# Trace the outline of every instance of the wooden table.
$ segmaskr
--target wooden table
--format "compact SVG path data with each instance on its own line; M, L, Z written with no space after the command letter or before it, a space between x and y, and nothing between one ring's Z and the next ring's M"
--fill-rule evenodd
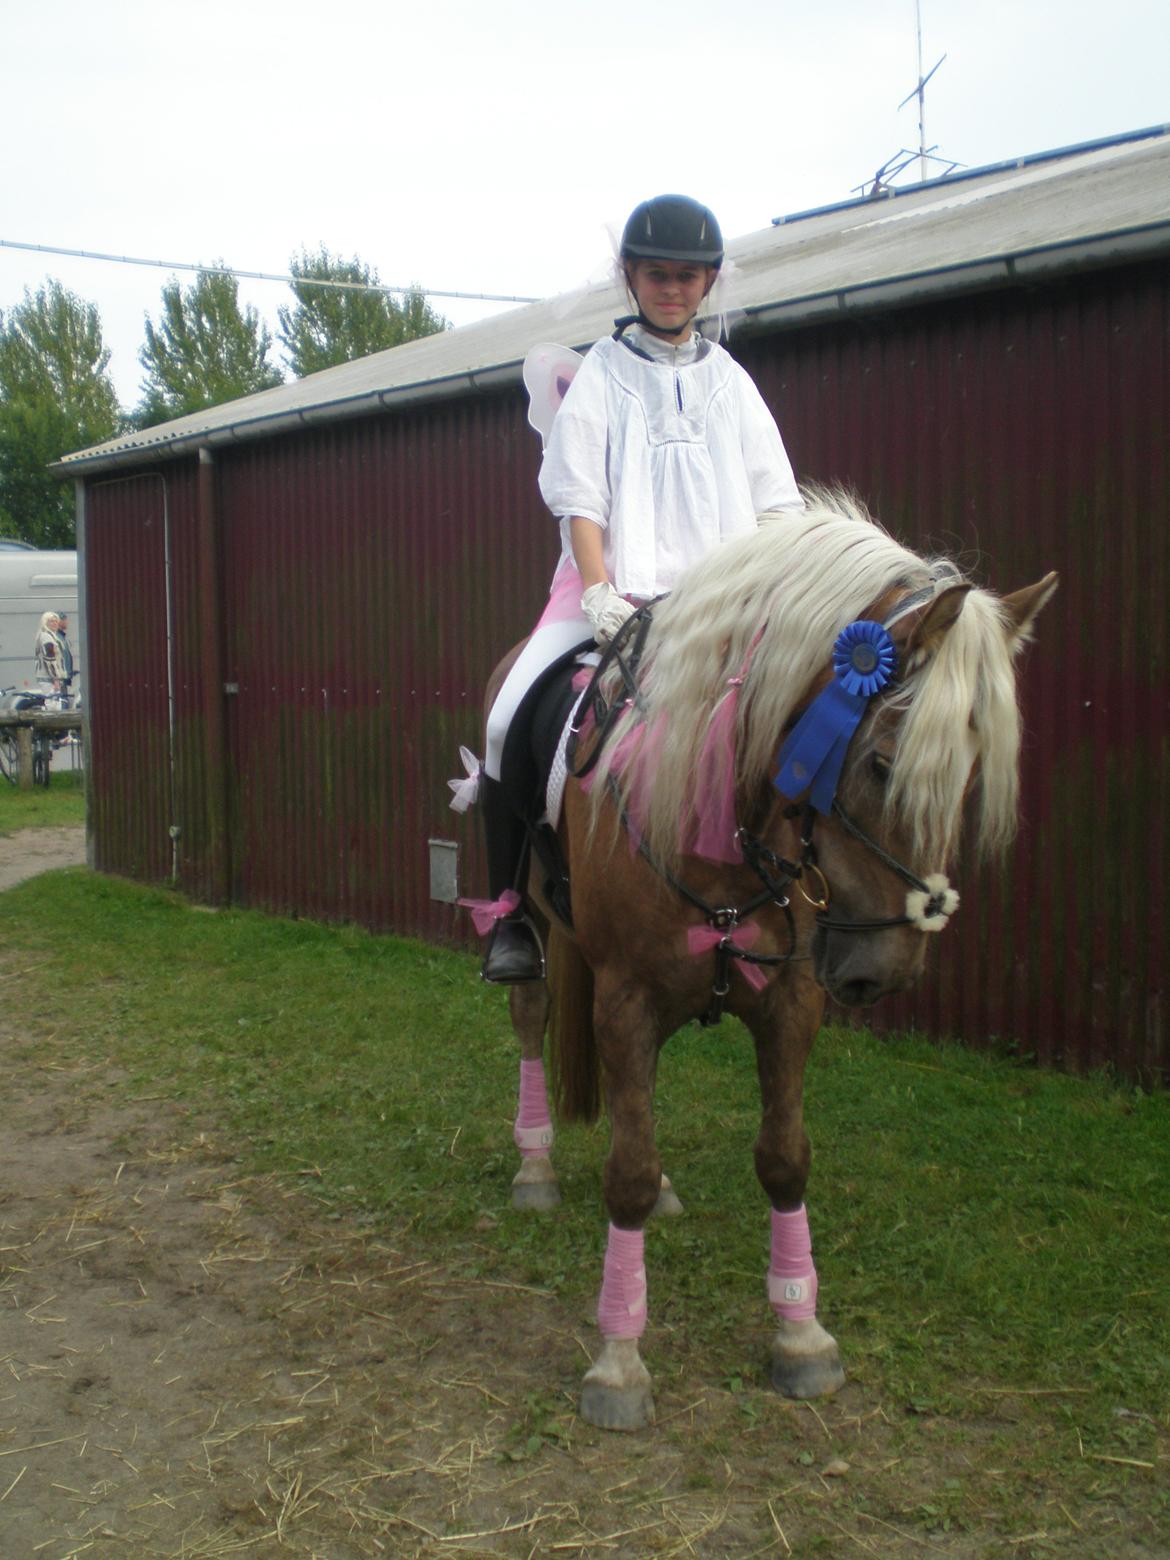
M74 732L84 744L85 716L82 711L48 711L40 709L28 710L0 714L0 736L10 735L15 745L16 761L16 782L20 789L31 789L36 782L36 766L34 759L37 744L34 739L41 732L47 737Z

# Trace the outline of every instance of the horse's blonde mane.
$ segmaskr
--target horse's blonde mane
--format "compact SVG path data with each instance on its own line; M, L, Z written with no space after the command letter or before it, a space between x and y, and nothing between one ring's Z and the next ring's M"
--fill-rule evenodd
M893 589L914 590L931 583L931 563L894 541L854 499L810 488L804 511L762 515L756 532L724 545L685 576L670 597L656 606L640 673L646 720L628 709L601 759L592 797L599 803L612 757L623 735L628 758L614 778L626 805L636 793L639 825L648 846L666 866L679 855L680 822L694 815L694 783L712 716L751 656L738 699L735 738L737 792L753 797L772 773L782 731L825 666L837 634ZM941 869L957 842L973 765L979 766L975 803L979 845L992 848L1008 842L1015 827L1019 728L1010 638L997 596L973 588L938 651L902 672L894 700L902 709L885 806L898 820L923 871ZM864 723L854 743L864 748L868 729Z

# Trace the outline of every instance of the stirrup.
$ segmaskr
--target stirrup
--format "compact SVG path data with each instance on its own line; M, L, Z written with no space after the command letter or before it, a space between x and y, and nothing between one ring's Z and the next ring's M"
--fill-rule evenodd
M545 960L539 937L533 923L524 915L517 914L497 920L490 934L481 971L481 979L487 983L510 984L539 981L545 979Z

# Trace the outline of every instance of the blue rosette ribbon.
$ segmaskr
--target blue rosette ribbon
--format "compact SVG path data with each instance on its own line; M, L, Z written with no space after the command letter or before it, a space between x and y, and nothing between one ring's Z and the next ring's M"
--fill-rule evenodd
M868 700L886 686L897 669L897 653L890 635L880 623L860 619L847 626L836 639L832 654L833 679L811 704L782 745L777 757L777 771L773 782L778 792L793 801L808 791L811 804L822 814L830 813L849 743L867 708Z

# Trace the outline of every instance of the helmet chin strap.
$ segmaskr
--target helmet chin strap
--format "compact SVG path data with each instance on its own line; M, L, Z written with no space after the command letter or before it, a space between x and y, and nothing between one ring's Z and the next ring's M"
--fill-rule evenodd
M626 286L627 296L631 298L637 307L637 313L628 315L615 319L615 336L620 339L624 330L633 324L637 324L660 339L669 339L644 313L637 295L627 277ZM671 336L678 336L694 330L694 322L699 318L700 311L696 310L679 330L671 333ZM710 288L701 301L705 302ZM631 343L623 343L629 347Z
M614 320L615 329L614 334L615 339L622 339L625 346L642 356L648 356L631 342L624 340L624 332L632 325L637 324L660 340L666 341L684 332L693 332L693 322L699 316L695 315L682 327L680 332L672 332L670 337L665 336L659 327L655 326L640 310L639 313L620 317Z

